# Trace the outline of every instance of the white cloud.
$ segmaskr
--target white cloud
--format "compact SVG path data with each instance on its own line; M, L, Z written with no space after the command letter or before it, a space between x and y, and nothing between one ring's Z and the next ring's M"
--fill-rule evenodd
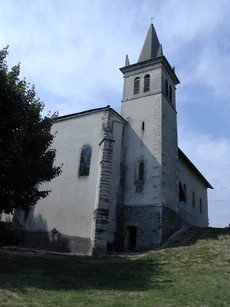
M229 69L230 65L230 52L227 54L222 54L221 49L218 50L215 45L212 49L208 48L205 49L200 56L199 62L197 66L195 71L198 81L203 82L211 88L214 95L218 97L221 102L221 98L228 99L230 98L230 86L229 88L230 73Z
M204 85L215 86L215 93L222 92L220 84L225 84L228 79L228 70L226 69L219 74L218 86L215 82L215 77L204 78L206 70L210 77L212 72L219 73L222 59L220 53L217 60L216 54L218 51L220 34L228 21L230 6L228 1L224 0L220 3L216 1L189 1L169 0L162 2L145 0L140 3L136 1L106 1L98 0L92 1L82 0L48 1L41 0L27 1L11 1L1 0L4 11L0 12L2 35L0 41L3 46L10 43L10 51L16 63L22 61L22 73L40 90L39 97L44 92L63 97L66 103L72 105L72 100L78 97L79 101L85 101L85 107L88 108L94 99L94 94L99 88L101 84L113 92L120 86L122 77L117 69L124 64L125 53L129 53L131 62L134 62L137 58L146 34L150 16L154 14L156 27L166 53L172 61L172 66L176 62L184 85L188 82L198 82L202 81ZM206 46L210 41L214 42L214 48L210 48L206 56ZM229 58L225 55L225 60L229 63ZM195 53L192 57L189 52Z
M168 46L169 44L172 50L175 46L177 50L178 44L184 44L198 39L206 41L209 39L216 39L220 29L226 26L229 22L230 4L228 0L217 1L213 0L203 0L199 1L195 0L194 1L186 0L181 1L179 0L167 0L159 6L159 10L161 18L159 22L161 26L162 32L167 38Z

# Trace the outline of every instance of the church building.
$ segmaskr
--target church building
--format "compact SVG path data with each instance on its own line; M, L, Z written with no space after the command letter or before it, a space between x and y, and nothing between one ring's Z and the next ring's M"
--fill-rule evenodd
M50 182L42 183L41 190L51 190L50 194L33 206L25 223L26 232L25 245L34 247L69 252L85 255L96 255L115 250L150 250L159 246L185 223L193 226L208 227L207 188L213 188L188 158L178 147L177 132L176 86L180 83L174 69L170 65L164 55L153 24L151 24L137 62L131 65L127 55L125 65L120 70L124 78L124 82L121 115L109 106L58 117L52 128L52 133L57 133L52 146L56 151L55 165L63 165L62 174Z

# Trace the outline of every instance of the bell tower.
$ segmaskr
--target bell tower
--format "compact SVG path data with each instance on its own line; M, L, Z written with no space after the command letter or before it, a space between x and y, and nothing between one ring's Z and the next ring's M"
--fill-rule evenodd
M164 225L167 219L167 215L177 215L178 205L178 155L177 132L176 105L175 93L177 85L179 81L174 71L163 54L162 46L159 42L154 26L151 24L138 59L137 63L130 65L128 56L126 56L126 62L124 67L120 69L124 76L124 83L122 105L122 115L128 122L124 135L124 174L122 208L124 242L124 247L128 247L133 234L129 233L129 229L135 229L136 237L132 238L132 242L136 242L136 249L159 245L167 234L167 229Z

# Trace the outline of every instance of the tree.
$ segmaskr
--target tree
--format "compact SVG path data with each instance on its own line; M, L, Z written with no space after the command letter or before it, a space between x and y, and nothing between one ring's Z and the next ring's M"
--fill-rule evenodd
M7 66L6 57L8 53L8 46L0 51L0 213L13 213L14 209L22 209L28 213L30 206L36 204L39 199L47 196L50 191L42 191L36 187L46 181L50 181L61 173L61 167L52 166L55 158L55 150L49 148L55 136L51 132L51 128L55 120L56 115L42 117L41 113L44 107L44 103L37 99L34 87L27 84L25 79L19 80L20 68L20 64L16 65L9 72Z

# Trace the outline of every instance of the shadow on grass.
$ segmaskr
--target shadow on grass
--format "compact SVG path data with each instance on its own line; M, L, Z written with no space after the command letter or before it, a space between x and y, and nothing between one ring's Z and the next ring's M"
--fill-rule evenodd
M152 259L141 259L133 260L129 258L107 257L101 259L70 257L52 257L16 256L16 255L0 253L0 288L7 289L19 293L26 293L29 287L48 290L111 290L134 291L145 291L151 288L159 289L164 285L159 281L163 273L163 266ZM164 282L170 283L172 281L168 280Z
M183 233L178 237L172 241L170 242L168 247L172 247L187 246L195 244L198 240L218 240L220 236L225 235L230 235L230 227L222 228L213 228L209 227L205 228L192 227Z

